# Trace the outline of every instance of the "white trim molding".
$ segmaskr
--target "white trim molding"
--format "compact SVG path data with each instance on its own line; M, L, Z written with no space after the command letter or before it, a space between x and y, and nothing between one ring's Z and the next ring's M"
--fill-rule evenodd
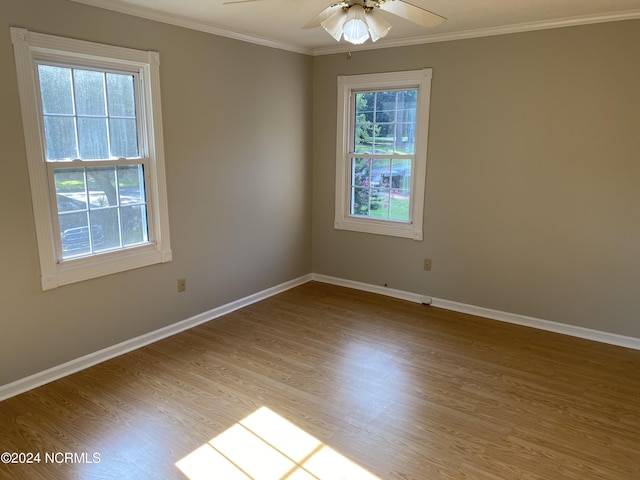
M20 101L39 257L42 290L49 290L64 285L132 269L172 261L170 241L168 208L160 92L159 53L96 43L34 32L21 28L9 27L14 50ZM139 119L137 127L140 131L140 164L145 163L145 193L150 242L132 248L122 248L106 253L66 259L61 258L61 247L56 247L60 237L57 224L56 191L50 179L49 165L56 164L45 160L45 134L42 121L43 111L39 98L38 67L39 62L56 64L60 63L102 70L116 69L137 76L136 95L141 103L137 106ZM84 164L79 161L77 166L84 168Z
M140 6L116 2L112 0L71 0L71 1L99 8L158 22L185 28L210 34L220 36L254 44L302 54L311 55L313 50L300 46L246 33L237 32L194 20L190 20L173 14L163 12Z
M330 276L319 274L312 274L312 280L320 282L354 289L383 295L391 297L416 303L422 303L429 304L431 300L430 297L425 297L418 294L390 288L383 286L374 285Z
M575 326L497 310L462 303L393 289L319 274L312 274L312 280L379 294L445 309L473 315L499 321L538 329L632 349L640 350L640 338L630 337L612 333Z
M417 241L423 241L423 215L426 178L431 84L433 73L432 67L418 70L352 75L340 75L337 79L336 163L335 190L335 212L334 229L345 230L413 239ZM417 99L415 125L415 150L413 154L400 155L395 152L391 154L377 155L369 153L357 153L354 143L355 131L355 95L360 92L406 89L418 90ZM357 158L381 158L386 160L403 158L411 162L409 221L399 221L352 214L353 162Z
M636 19L640 18L640 9L586 15L542 21L538 21L444 33L397 39L384 39L374 43L369 42L365 44L356 46L340 43L334 46L313 48L276 40L233 31L215 26L146 8L109 0L70 0L74 2L121 13L207 33L278 49L315 56L319 56L340 53L345 53L349 50L354 51L388 48L491 36L601 23Z
M560 323L528 316L501 311L486 308L447 300L433 298L431 305L437 307L449 310L473 315L509 323L590 340L637 350L640 350L640 339L578 326Z
M0 401L13 397L56 380L187 330L311 281L325 283L387 296L403 300L432 306L500 321L539 329L627 348L640 350L640 338L636 338L569 325L539 319L431 297L381 286L319 274L312 273L277 285L165 327L70 361L0 387Z
M264 290L170 325L73 360L8 384L0 386L0 401L7 399L111 359L182 332L230 313L310 281L312 276L309 274Z
M357 46L343 44L327 47L315 48L312 52L312 56L318 56L341 53L388 48L461 40L528 32L610 22L640 19L640 9L628 11L614 12L605 14L587 15L544 21L530 22L500 26L475 29L397 39L383 39L375 43L368 42Z

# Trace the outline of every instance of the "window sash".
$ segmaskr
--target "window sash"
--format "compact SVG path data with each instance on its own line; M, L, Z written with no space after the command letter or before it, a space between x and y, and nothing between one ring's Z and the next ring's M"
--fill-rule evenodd
M58 264L65 262L72 262L82 257L92 257L130 248L134 248L154 243L154 222L149 217L149 179L150 163L148 157L140 157L146 153L146 144L142 135L144 130L141 100L143 96L140 70L135 68L127 69L112 67L108 61L106 65L99 62L87 67L80 62L68 62L37 60L34 63L34 73L37 86L39 114L42 124L42 140L45 147L44 155L47 166L47 175L49 184L50 204L56 260ZM55 173L65 169L83 169L86 176L88 168L115 167L127 165L142 165L144 174L143 189L144 202L141 220L142 237L146 240L130 246L125 245L124 238L129 232L123 228L121 205L112 206L117 226L112 227L117 233L117 242L108 248L98 249L94 243L94 220L89 195L86 200L87 232L82 234L82 248L73 253L65 254L63 242L61 220L65 216L70 219L72 214L59 214L57 198L58 194L55 179ZM135 122L136 147L137 153L136 157L120 158L82 158L68 159L48 158L49 148L46 122L48 118L69 118L72 123L75 138L73 142L77 156L81 155L83 142L85 138L81 128L81 122L93 119L104 122L105 146L108 152L112 152L112 119L126 118ZM63 68L69 70L69 79L70 111L66 113L45 113L41 69L44 66ZM78 71L88 71L103 74L102 96L103 112L99 115L85 114L79 110L78 87L76 75ZM133 80L133 116L113 115L109 105L109 74L131 76Z
M413 85L397 88L385 88L351 89L349 95L349 139L348 152L356 152L358 145L356 141L356 131L358 127L367 124L374 126L373 139L375 145L375 139L380 138L375 133L375 126L394 126L393 139L393 150L388 155L397 155L402 154L395 148L398 144L397 129L398 125L412 125L415 138L415 129L417 125L418 110L420 103L420 94L418 85ZM391 93L410 92L412 91L416 92L415 105L413 109L399 108L397 96L394 102L394 109L385 111L386 113L393 112L393 119L389 119L384 122L380 121L378 117L382 111L378 109L378 104L375 102L372 110L365 112L371 114L372 120L368 120L363 123L358 122L358 113L363 114L357 107L357 96L361 94L371 94L375 96L382 93ZM398 118L398 111L412 111L411 121ZM413 152L406 152L405 154L415 156L416 147L415 142L412 148Z
M349 207L346 213L348 217L359 219L370 219L375 221L392 222L400 224L411 224L414 199L413 193L414 187L415 155L402 155L398 154L394 155L347 153L345 165L348 169L347 177L349 180L347 187L348 189ZM354 213L354 209L356 202L354 195L355 189L377 190L389 190L390 194L398 190L405 190L408 196L407 219L391 218L390 205L389 207L389 216L375 215L371 214L367 215L361 215ZM378 160L389 160L390 164L390 171L389 186L374 186L370 184L363 187L356 185L353 163L357 159L365 159L373 161ZM392 171L395 160L408 160L410 163L410 177L409 184L403 188L394 188Z
M52 225L53 229L57 264L72 262L84 257L93 257L97 255L102 255L127 249L133 249L155 244L155 223L149 219L153 206L153 200L149 192L150 172L150 159L146 158L138 159L98 160L77 160L69 162L47 162L47 173L49 185ZM84 169L86 175L86 169L104 167L120 167L123 166L142 166L143 176L141 188L141 195L145 199L140 202L123 205L118 201L117 205L111 205L107 207L116 210L119 224L120 241L119 246L98 251L93 248L88 252L78 255L73 255L65 257L62 242L62 231L60 223L60 213L57 200L58 193L55 181L55 174L61 170L67 169L71 170ZM125 232L121 226L122 207L128 208L133 206L144 206L144 228L146 232L146 240L130 245L125 245L121 237ZM91 219L91 212L101 210L90 206L90 191L87 191L87 213ZM63 215L72 215L68 212L62 212ZM119 185L115 190L119 193ZM92 225L90 219L88 225Z
M143 102L145 93L142 69L133 67L129 68L115 67L112 61L106 60L94 60L89 63L56 60L45 55L34 60L33 66L37 92L37 104L45 148L44 157L46 162L64 162L72 159L47 159L48 144L45 135L45 118L71 118L75 125L75 138L76 152L80 150L80 143L78 123L79 119L101 119L108 123L112 120L128 120L135 119L138 155L134 157L129 155L125 158L140 158L149 157L148 143L146 142L145 113ZM78 114L77 103L75 97L73 99L73 113L45 113L43 104L41 80L39 66L47 66L65 68L73 70L90 71L105 74L128 75L133 77L135 116L112 115L105 104L105 115ZM107 125L107 148L111 150L110 134L112 125ZM71 75L72 96L75 95L75 82L74 75ZM84 161L95 161L100 159L93 159L85 158ZM124 158L115 156L111 158Z

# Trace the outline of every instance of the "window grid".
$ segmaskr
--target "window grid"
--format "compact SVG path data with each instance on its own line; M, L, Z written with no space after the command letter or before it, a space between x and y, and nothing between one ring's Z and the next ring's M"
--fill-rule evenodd
M411 223L411 173L414 169L414 156L404 155L364 155L349 154L350 160L350 215L363 218L371 218L396 222ZM374 175L375 167L375 162L380 160L389 162L384 167L384 173L382 173L383 168L378 167L382 177L386 176L381 185L377 185L376 179ZM356 170L356 164L358 160L366 162L367 178L363 183ZM402 177L397 179L398 186L394 188L394 177L400 177L400 175L393 175L394 167L402 169L401 162L409 161L407 170ZM364 194L367 198L367 205L366 212L357 212L363 206L356 201L357 196L361 199ZM378 199L377 195L384 195L382 212L378 206L372 207ZM406 203L401 199L402 194L407 197ZM393 199L394 193L401 198Z
M49 146L45 139L45 156L47 162L75 160L88 161L127 158L139 158L141 143L140 139L141 129L141 121L138 115L139 108L136 87L138 83L137 74L133 72L96 69L46 62L37 62L37 75L41 104L45 104L42 98L42 87L40 79L40 67L52 67L69 69L69 76L72 113L47 113L42 106L42 116L45 128L47 118L72 118L74 125L75 150L76 156L63 158L49 158ZM76 72L86 72L99 73L102 77L102 101L104 109L104 115L79 113L77 98L77 83ZM81 119L98 119L104 121L106 140L105 144L108 154L103 158L83 158L80 133L83 128L79 125ZM112 114L109 104L109 86L108 75L120 75L132 78L134 111L132 115L122 115ZM130 156L113 155L113 144L112 139L113 129L111 120L133 120L135 124L136 155Z
M394 154L398 153L407 154L414 153L415 145L411 141L409 150L400 148L398 138L403 139L401 133L410 132L413 140L415 128L417 101L417 89L385 89L377 91L355 91L352 96L353 128L351 140L350 151L358 153L380 153L375 149L383 143L378 139L387 138L377 133L386 127L387 132L391 132L393 140L392 148L385 153ZM364 149L357 139L357 133L359 129L366 129L370 127L372 139L372 151ZM369 95L373 97L372 110L358 110L358 98L365 98ZM379 108L379 96L393 94L393 102L388 102L393 109L383 108ZM415 104L408 105L403 94L415 94ZM402 111L409 114L409 118L403 117L398 113ZM389 118L383 119L387 112L390 113ZM370 114L371 120L365 118ZM358 118L364 115L364 120Z
M82 170L83 191L74 195L86 204L86 207L72 210L59 210L57 198L53 198L58 217L56 249L58 253L58 262L75 258L79 256L88 256L144 244L149 242L151 237L150 226L147 219L148 204L146 194L146 184L147 161L121 159L116 161L105 161L91 162L91 166L83 166L86 162L49 162L48 169L52 195L56 197L59 195L68 196L68 192L59 193L56 183L56 173L67 171ZM66 254L63 247L65 231L62 227L65 217L71 217L84 212L88 231L88 248L81 252ZM108 168L113 166L113 187L115 192L116 203L107 205L93 204L92 197L100 196L90 190L90 177L87 170ZM95 241L95 213L115 211L116 222L113 227L117 234L117 243L104 248L96 248ZM138 201L130 199L123 203L124 196L120 171L121 167L138 167ZM141 221L139 226L141 230L139 241L124 241L127 233L123 224L122 210L140 208ZM106 197L106 192L101 193Z

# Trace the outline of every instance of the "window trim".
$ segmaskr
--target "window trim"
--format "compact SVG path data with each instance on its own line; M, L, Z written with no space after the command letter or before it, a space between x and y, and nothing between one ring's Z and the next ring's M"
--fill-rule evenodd
M407 238L419 241L423 240L423 218L425 191L431 81L432 69L426 68L420 70L337 76L338 88L336 151L335 218L334 229L377 234ZM355 216L350 214L350 158L354 154L351 140L353 136L351 119L353 115L351 97L355 91L379 90L386 88L418 88L418 102L416 116L416 130L415 163L412 167L410 213L409 222Z
M63 285L159 263L165 263L172 260L169 235L169 225L160 96L159 53L112 46L62 37L32 32L22 28L11 27L10 31L15 57L20 101L40 265L42 290L53 289ZM38 85L36 76L37 62L42 61L68 61L72 64L103 69L110 64L116 69L135 69L140 72L139 90L141 98L142 136L149 165L149 183L147 187L147 215L150 230L155 234L149 244L59 262L56 244L55 207L52 203L47 163L45 157L44 133L42 129Z

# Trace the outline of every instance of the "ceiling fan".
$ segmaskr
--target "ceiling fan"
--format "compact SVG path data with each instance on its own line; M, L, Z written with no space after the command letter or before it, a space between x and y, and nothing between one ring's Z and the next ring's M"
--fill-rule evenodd
M411 22L426 28L433 28L443 23L446 18L427 10L401 0L343 0L330 5L303 25L303 29L315 28L321 26L338 41L342 38L351 43L356 44L364 43L369 37L374 42L383 37L388 33L392 26L377 10L382 10L405 19ZM222 3L226 5L255 2L261 0L229 0Z
M364 43L369 37L374 42L383 37L388 33L392 26L377 10L382 10L405 19L411 22L426 28L433 28L443 23L447 19L439 15L401 0L344 0L331 5L307 22L302 28L306 29L321 26L338 41L342 38L351 43L356 44Z

